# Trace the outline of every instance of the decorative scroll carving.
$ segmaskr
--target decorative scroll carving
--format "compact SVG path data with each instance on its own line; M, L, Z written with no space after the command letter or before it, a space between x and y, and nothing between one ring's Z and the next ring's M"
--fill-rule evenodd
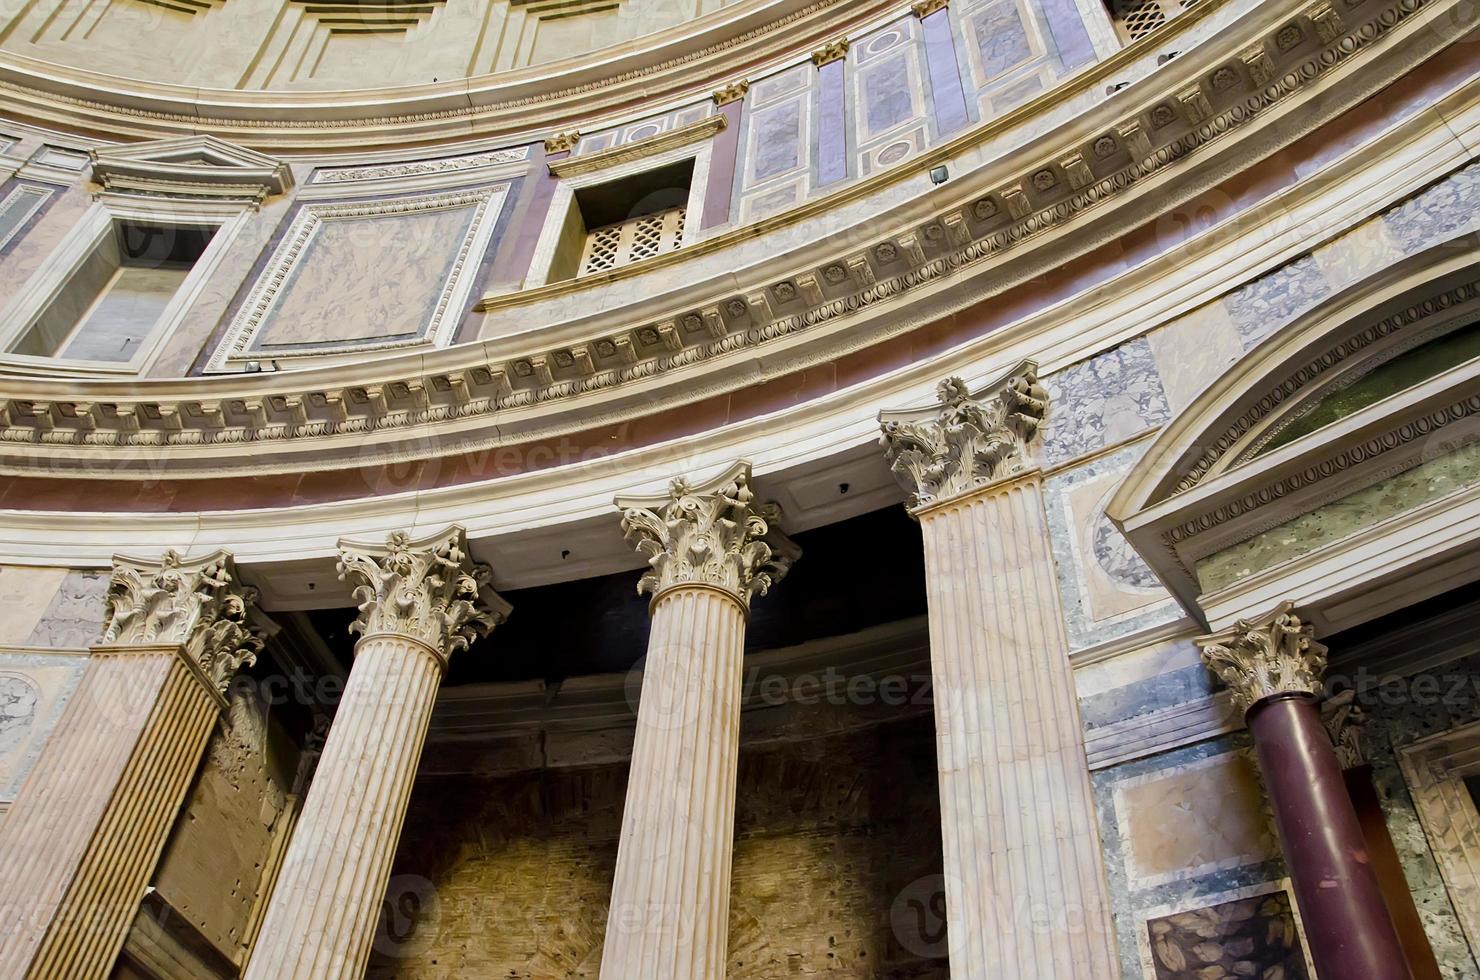
M464 528L454 525L442 532L415 540L404 532L392 532L383 544L340 540L339 578L356 584L353 592L360 614L350 629L367 637L382 634L404 635L432 647L444 661L506 620L511 608L489 585L493 573L488 565L470 560Z
M159 561L116 555L106 599L106 616L100 644L111 646L179 644L222 694L240 667L253 665L265 642L264 618L252 612L259 594L255 588L239 585L232 556L223 550L188 562L171 549Z
M915 16L922 20L932 14L944 9L948 6L948 0L920 0L911 5L911 9Z
M545 153L550 154L573 151L580 141L581 133L577 131L560 133L548 138L544 142Z
M1315 641L1313 627L1303 622L1293 611L1293 603L1286 601L1268 616L1253 620L1241 620L1223 631L1196 639L1205 666L1230 687L1234 705L1243 713L1264 698L1283 693L1305 693L1318 696L1322 693L1322 678L1327 662L1327 647Z
M647 559L651 569L640 578L637 591L657 596L668 589L685 584L705 584L727 591L748 609L752 596L763 595L785 576L802 552L779 528L780 506L756 503L750 486L751 464L741 461L719 476L697 487L684 478L673 479L667 495L618 498L615 504L623 510L622 527L627 539Z
M1322 703L1322 719L1330 738L1343 771L1364 765L1366 761L1361 742L1362 729L1368 718L1356 701L1356 691L1348 689Z
M815 66L820 68L825 65L845 58L849 49L850 41L846 38L841 38L830 42L812 52L811 58Z
M972 393L960 378L949 378L939 384L939 405L880 412L881 443L896 478L910 494L909 506L913 510L968 492L1027 469L1027 447L1042 426L1048 408L1049 394L1037 379L1036 364L1025 360L1002 378Z
M713 92L712 99L717 108L743 99L748 92L749 84L748 79L741 79L729 83Z

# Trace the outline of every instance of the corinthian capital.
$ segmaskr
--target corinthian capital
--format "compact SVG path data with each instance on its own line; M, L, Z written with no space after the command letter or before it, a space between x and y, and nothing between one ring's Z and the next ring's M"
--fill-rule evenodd
M1038 382L1035 363L1025 360L1003 377L972 392L960 378L951 377L939 383L939 404L880 412L881 442L894 475L910 494L909 506L912 510L971 491L1026 469L1026 449L1041 427L1048 407L1048 392Z
M618 497L615 504L622 509L622 528L627 539L648 560L649 570L638 582L638 592L656 595L672 587L688 584L705 584L728 592L747 608L753 595L762 595L783 578L800 554L800 549L779 530L780 508L775 503L757 504L750 488L751 464L741 461L719 476L698 486L683 478L673 480L666 495Z
M383 543L343 540L339 541L339 578L355 585L353 593L359 607L359 615L350 630L366 636L389 634L407 637L430 646L444 660L507 619L511 608L489 585L492 573L488 565L470 560L464 528L454 525L438 533L414 540L405 532L392 532Z
M1319 696L1322 690L1322 678L1327 662L1327 648L1314 639L1313 628L1293 613L1293 603L1285 602L1268 615L1255 620L1241 620L1225 630L1195 639L1206 667L1230 687L1235 706L1244 713L1265 697L1285 693L1305 693Z
M180 645L222 694L239 668L254 663L272 623L254 609L258 590L239 584L233 559L225 550L188 561L171 549L158 560L116 556L106 599L106 614L101 644L111 646Z

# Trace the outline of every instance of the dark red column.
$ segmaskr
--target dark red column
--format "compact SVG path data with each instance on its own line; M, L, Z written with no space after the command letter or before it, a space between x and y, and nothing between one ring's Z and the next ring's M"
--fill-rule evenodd
M1254 739L1265 784L1271 800L1288 870L1292 879L1318 975L1338 980L1413 980L1405 954L1383 898L1358 818L1345 786L1344 777L1313 696L1302 693L1284 693L1261 699L1247 712L1246 721Z

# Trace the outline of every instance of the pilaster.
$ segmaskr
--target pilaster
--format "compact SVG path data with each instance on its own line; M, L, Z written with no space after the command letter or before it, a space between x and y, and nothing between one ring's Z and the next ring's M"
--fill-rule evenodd
M924 541L936 718L950 957L953 976L1100 980L1117 975L1101 851L1042 495L1041 475L1031 461L1031 446L1049 407L1032 362L1024 362L1003 377L975 391L954 377L940 384L937 404L881 413L882 443L892 469L910 496L910 508L921 524Z
M78 686L0 830L0 874L10 896L9 927L0 940L0 975L11 977L104 977L113 966L225 700L224 691L239 667L253 662L271 625L253 611L257 591L238 585L232 559L224 552L187 560L170 550L159 560L116 557L109 589L104 632Z

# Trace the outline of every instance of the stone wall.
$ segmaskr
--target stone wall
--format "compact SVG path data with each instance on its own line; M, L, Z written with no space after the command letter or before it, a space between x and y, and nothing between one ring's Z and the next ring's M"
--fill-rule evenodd
M742 751L731 913L729 975L734 980L797 976L904 978L945 977L937 957L944 949L939 900L941 863L932 724L926 716L843 735ZM575 770L546 769L504 778L437 777L420 779L408 814L369 978L494 976L510 980L597 977L626 783L625 765Z

